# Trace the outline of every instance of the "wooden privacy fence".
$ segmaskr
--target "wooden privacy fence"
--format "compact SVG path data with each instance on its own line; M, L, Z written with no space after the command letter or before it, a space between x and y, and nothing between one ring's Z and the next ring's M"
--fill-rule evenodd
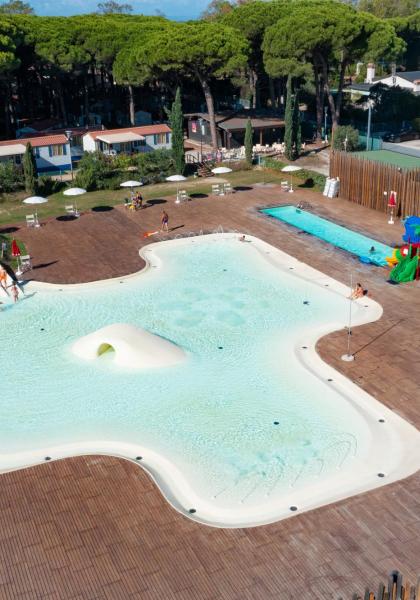
M392 571L385 586L382 582L379 586L376 592L372 591L367 587L363 595L354 594L352 600L420 600L420 578L418 579L417 584L411 585L407 582L403 582L402 575L397 571Z
M340 180L340 196L359 204L386 213L390 190L397 192L397 216L420 215L420 169L402 169L395 166L358 157L345 152L333 151L331 155L330 166L330 176ZM384 192L388 192L388 196L384 196Z

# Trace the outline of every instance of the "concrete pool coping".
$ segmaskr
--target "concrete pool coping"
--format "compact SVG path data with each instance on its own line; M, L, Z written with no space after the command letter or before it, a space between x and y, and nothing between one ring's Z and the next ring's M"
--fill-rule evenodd
M298 492L292 491L284 497L284 505L280 506L275 502L270 510L264 509L264 514L258 513L258 508L232 511L217 509L217 515L211 504L196 494L178 468L164 457L144 447L113 441L99 441L51 447L36 451L7 455L8 466L0 455L0 469L11 470L41 463L49 456L55 459L84 454L108 454L133 460L142 466L153 478L169 502L181 513L199 522L220 527L238 527L259 525L269 523L385 485L414 473L420 466L419 452L420 434L416 429L321 360L315 349L316 342L321 337L343 327L343 323L334 323L311 331L295 343L294 351L303 365L320 379L335 387L340 394L368 421L372 436L382 439L381 444L388 446L392 444L398 457L398 465L393 465L391 470L375 468L381 463L382 451L377 451L373 457L373 465L364 472L351 473L351 491L348 490L349 470L337 475L333 492L326 493L322 486L311 486ZM65 292L93 286L109 286L146 273L153 273L152 268L163 264L154 251L163 245L188 244L212 240L216 241L238 239L241 234L223 234L219 233L159 242L143 248L140 253L146 262L146 268L132 275L86 284L72 284L66 285L29 282L26 287L31 291L56 291L61 288ZM255 237L246 236L264 259L281 270L307 280L319 286L328 286L330 292L348 296L348 287L342 284ZM353 322L354 326L374 321L382 316L382 308L373 299L364 298L356 303L364 308L358 319ZM377 473L383 471L386 476L379 478ZM385 423L379 423L379 419L384 419ZM294 512L290 507L298 507ZM134 457L143 457L136 461Z

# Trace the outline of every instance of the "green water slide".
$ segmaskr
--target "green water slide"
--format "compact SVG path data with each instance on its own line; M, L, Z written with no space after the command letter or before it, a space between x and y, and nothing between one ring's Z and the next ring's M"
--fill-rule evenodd
M401 260L393 269L390 274L390 280L397 282L406 282L414 280L415 277L419 259L417 255L412 258L406 257Z

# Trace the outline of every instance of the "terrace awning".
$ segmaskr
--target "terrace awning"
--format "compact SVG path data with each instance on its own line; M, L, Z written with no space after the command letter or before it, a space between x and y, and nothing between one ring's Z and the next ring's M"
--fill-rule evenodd
M7 156L17 155L21 155L25 153L26 148L25 145L21 144L9 144L11 145L6 145L0 146L0 157Z
M108 144L121 143L136 141L140 141L145 139L145 137L133 132L123 132L125 133L109 134L104 133L96 137L96 139Z

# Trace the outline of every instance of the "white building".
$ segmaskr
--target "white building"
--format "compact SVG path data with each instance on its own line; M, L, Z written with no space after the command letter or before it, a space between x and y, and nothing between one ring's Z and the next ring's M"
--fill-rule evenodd
M172 132L170 128L164 124L151 125L118 129L112 129L101 131L89 132L83 136L83 150L86 152L100 151L107 154L111 154L143 152L148 152L159 149L170 149Z
M16 165L22 164L22 158L28 142L32 145L37 167L38 173L54 173L71 170L71 159L70 144L64 134L57 134L13 140L0 141L0 161L12 160Z

